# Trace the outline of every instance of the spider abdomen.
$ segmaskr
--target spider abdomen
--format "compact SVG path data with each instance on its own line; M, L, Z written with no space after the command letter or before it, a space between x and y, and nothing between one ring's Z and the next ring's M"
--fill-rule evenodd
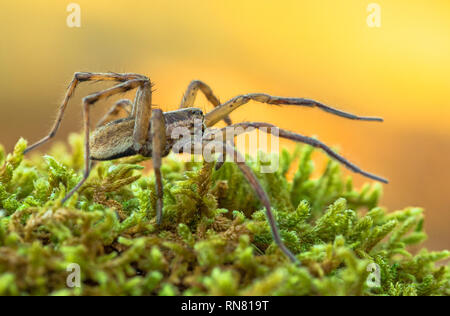
M135 122L134 118L127 118L125 119L117 120L96 129L92 134L90 138L90 149L91 159L96 160L110 160L137 154L133 145L133 130Z

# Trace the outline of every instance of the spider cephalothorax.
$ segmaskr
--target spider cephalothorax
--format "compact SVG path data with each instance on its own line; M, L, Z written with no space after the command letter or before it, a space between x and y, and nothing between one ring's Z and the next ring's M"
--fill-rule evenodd
M54 136L60 125L69 100L73 94L78 83L86 81L113 81L119 84L83 98L83 105L85 140L85 170L83 179L67 194L62 203L68 200L86 181L91 169L91 160L109 160L139 154L152 158L155 177L157 223L161 223L163 206L163 184L161 174L161 159L176 147L175 143L183 132L188 134L188 138L184 140L184 147L214 145L214 153L231 156L250 184L266 209L266 213L272 232L274 240L283 252L293 261L298 261L282 241L273 215L268 197L251 169L245 163L242 157L232 144L224 139L219 140L213 136L205 137L205 129L211 127L223 119L229 127L241 127L245 133L247 127L271 132L275 130L277 136L304 143L323 149L326 153L353 171L375 180L387 183L387 180L364 171L344 158L316 139L291 132L263 122L245 122L233 124L228 115L236 109L252 100L265 104L316 107L333 114L350 119L370 121L382 121L382 118L362 117L338 110L313 100L301 98L288 98L259 93L240 95L222 104L213 93L209 86L198 80L192 81L183 97L179 110L164 113L159 109L152 109L152 99L151 82L147 77L139 74L95 73L84 72L75 74L60 108L57 119L49 135L27 148L28 152L49 140ZM137 88L135 101L123 100L116 103L100 121L90 137L90 106L102 99ZM214 108L211 112L205 114L199 109L193 107L198 90L202 91ZM107 123L112 117L118 114L121 108L128 113L128 117ZM225 133L225 129L215 130L216 136ZM196 130L201 132L197 138Z

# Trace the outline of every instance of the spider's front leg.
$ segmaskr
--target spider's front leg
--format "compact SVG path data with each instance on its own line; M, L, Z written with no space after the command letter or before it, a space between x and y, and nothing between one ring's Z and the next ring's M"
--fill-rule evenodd
M222 141L214 140L214 133L203 138L202 143L191 139L181 142L171 149L180 154L180 148L186 149L191 151L191 153L196 151L195 145L199 143L202 147L202 153L204 158L211 159L213 154L218 153L224 156L228 155L233 158L233 162L235 162L265 208L266 212L266 216L271 230L274 241L283 253L292 261L298 264L301 264L294 254L287 248L282 239L273 213L268 195L267 195L253 171L245 162L244 158L232 145Z
M215 108L210 112L205 115L205 122L208 127L212 126L218 122L236 109L252 100L258 102L273 105L288 105L312 107L316 107L326 112L349 119L355 120L374 121L383 121L383 118L359 116L336 109L314 100L302 98L296 98L273 96L262 93L249 93L251 94L240 95L235 97Z
M241 106L251 101L251 100L272 105L288 105L312 107L316 107L326 112L342 117L353 120L374 121L382 122L383 118L360 116L356 115L336 109L311 99L272 96L264 93L252 93L250 94L240 95L235 97L215 108L210 112L205 115L205 123L207 127L211 127L232 112ZM288 138L300 142L306 143L324 150L329 155L339 161L353 171L375 180L387 183L387 180L364 171L333 151L327 146L321 142L312 138L297 134L284 130L279 129L280 133L280 137ZM253 124L253 127L262 126L268 123L241 123L233 126L248 126L248 124Z
M235 162L265 208L267 218L272 234L274 241L283 253L292 261L298 264L300 263L293 253L287 248L282 239L276 221L275 217L272 211L270 200L253 171L245 162L244 158L232 144L226 144L228 143L212 140L205 140L203 145L211 149L211 153L213 154L215 149L219 149L219 153L224 156L227 154L233 158L233 162Z
M242 133L245 133L251 131L247 128L252 128L262 130L267 133L274 134L279 137L307 144L317 148L319 148L326 152L330 157L338 161L352 171L360 174L368 178L388 184L388 180L363 170L334 151L328 146L319 140L286 130L265 122L241 122L222 129L220 131L225 138L226 136L227 128L232 128L235 136L237 136Z

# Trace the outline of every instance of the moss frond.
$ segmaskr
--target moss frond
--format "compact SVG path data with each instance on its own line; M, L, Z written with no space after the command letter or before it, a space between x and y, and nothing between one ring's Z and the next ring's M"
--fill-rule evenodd
M96 164L88 181L64 207L60 200L79 181L83 163L82 137L78 135L70 135L70 150L63 145L56 145L47 156L22 157L27 141L19 140L12 154L7 154L0 146L0 295L450 295L450 278L448 266L436 264L450 256L449 251L429 252L424 249L414 254L409 246L419 246L425 239L423 209L412 207L390 213L377 205L382 192L379 184L366 184L360 189L355 189L350 178L343 179L339 165L333 161L328 162L324 171L317 178L313 178L314 164L312 158L313 148L308 146L299 147L291 154L285 150L280 155L280 170L274 173L259 173L261 159L248 160L269 196L285 243L301 261L301 266L293 265L275 245L261 204L234 163L226 162L217 172L212 163L182 162L174 156L166 157L162 168L165 194L164 219L161 227L155 224L154 174L145 171L141 165L145 158L138 156ZM74 262L81 268L81 288L66 287L67 267ZM379 267L380 282L376 287L367 283L370 263ZM285 177L296 161L298 165L291 182Z

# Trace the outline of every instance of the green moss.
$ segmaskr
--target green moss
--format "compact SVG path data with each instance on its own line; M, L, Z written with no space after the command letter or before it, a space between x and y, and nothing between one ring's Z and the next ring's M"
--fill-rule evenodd
M302 266L293 265L273 243L269 227L259 201L235 165L227 162L218 172L210 163L180 162L174 155L165 159L163 169L165 197L164 218L161 227L155 224L155 205L154 178L152 173L143 173L140 156L96 164L88 181L64 207L60 204L63 197L79 181L82 167L82 137L73 134L70 138L71 149L67 151L64 145L55 145L48 156L22 157L27 142L20 140L13 153L8 155L0 146L0 289L0 295L446 295L450 294L449 268L435 263L450 256L449 251L411 253L407 246L417 246L427 238L423 230L423 211L419 208L410 208L390 213L377 205L381 192L379 184L367 184L359 190L354 188L350 179L343 180L338 163L329 161L323 173L317 178L310 177L315 167L311 158L312 148L307 146L298 149L292 154L284 150L280 157L281 167L278 173L260 174L258 161L249 161L269 196L285 243L300 259ZM78 263L81 273L81 288L71 288L66 285L68 265ZM380 268L380 283L370 286L368 266L374 263ZM296 161L298 165L292 182L286 179L286 175Z

